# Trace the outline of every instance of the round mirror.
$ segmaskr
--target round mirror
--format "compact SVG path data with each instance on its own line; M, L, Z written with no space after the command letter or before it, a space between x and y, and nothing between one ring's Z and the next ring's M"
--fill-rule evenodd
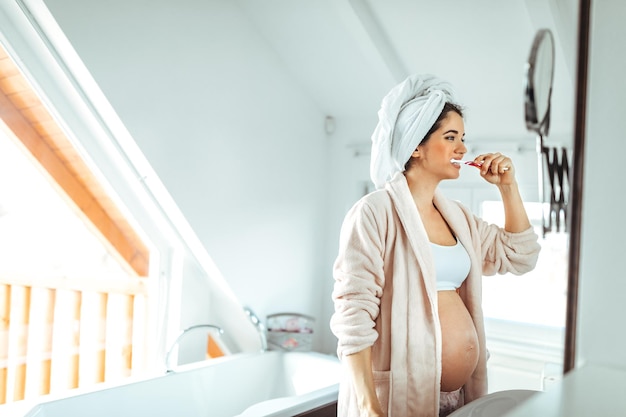
M533 42L527 66L525 100L526 124L528 129L537 132L540 136L547 135L549 127L550 111L550 101L552 89L554 66L554 43L553 36L550 30L546 29L542 29L537 32Z

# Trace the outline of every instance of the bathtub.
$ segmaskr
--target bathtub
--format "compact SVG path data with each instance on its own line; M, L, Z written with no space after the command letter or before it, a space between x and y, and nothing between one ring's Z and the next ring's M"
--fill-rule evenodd
M152 417L189 416L232 417L259 417L263 416L288 417L306 413L311 410L323 408L336 402L341 371L339 362L335 357L312 352L286 352L271 351L248 354L236 354L196 364L182 366L174 372L156 377L40 403L30 410L24 417L134 417L148 415Z

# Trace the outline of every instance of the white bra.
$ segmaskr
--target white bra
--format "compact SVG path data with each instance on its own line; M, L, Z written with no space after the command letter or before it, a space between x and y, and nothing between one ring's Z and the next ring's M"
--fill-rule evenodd
M432 243L431 246L434 259L436 274L437 291L451 290L455 290L460 287L469 274L471 263L469 255L462 244L457 239L457 243L452 246L444 246Z

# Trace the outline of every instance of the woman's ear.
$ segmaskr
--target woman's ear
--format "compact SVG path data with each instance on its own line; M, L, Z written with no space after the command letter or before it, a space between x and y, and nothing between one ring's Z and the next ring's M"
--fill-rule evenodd
M411 157L417 157L421 154L419 154L419 149L416 148L411 155Z

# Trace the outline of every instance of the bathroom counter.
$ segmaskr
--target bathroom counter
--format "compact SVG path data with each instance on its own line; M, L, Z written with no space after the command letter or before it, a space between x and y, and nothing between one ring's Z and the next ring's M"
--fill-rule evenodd
M535 395L512 411L507 413L505 417L578 417L601 416L626 416L626 400L623 395L626 387L626 371L588 365L567 374L560 383L555 385L540 395Z

